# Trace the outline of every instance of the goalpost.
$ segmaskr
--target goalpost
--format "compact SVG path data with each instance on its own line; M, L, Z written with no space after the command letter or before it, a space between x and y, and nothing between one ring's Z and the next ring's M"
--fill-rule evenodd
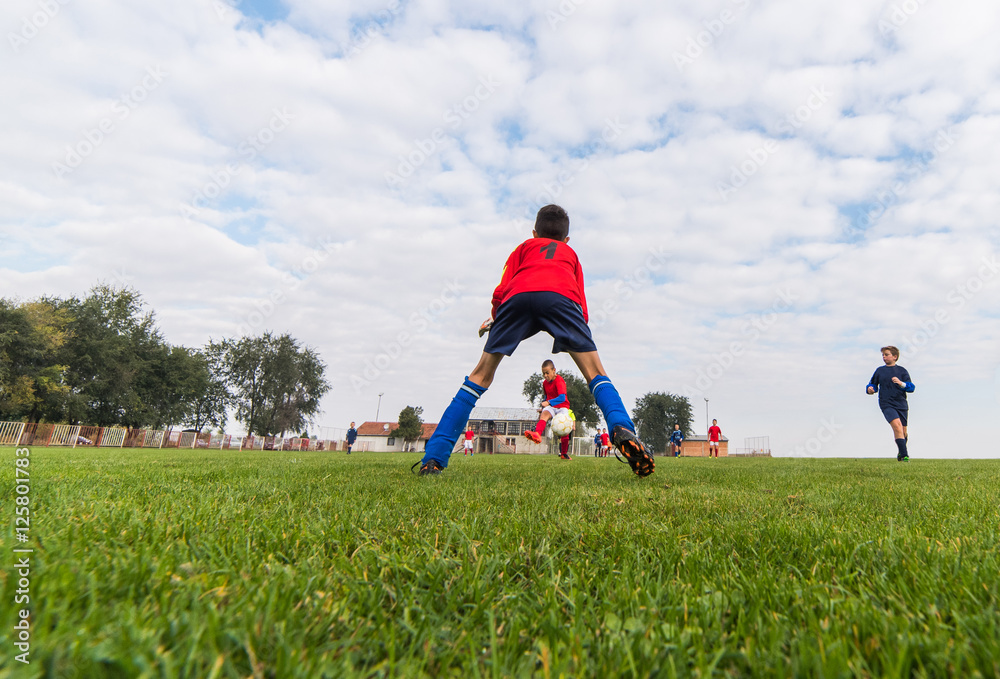
M746 437L744 440L744 448L737 451L736 455L751 456L765 456L770 457L771 453L769 440L769 436L759 436L755 437Z
M594 439L591 435L590 437L574 437L571 441L571 454L574 456L594 456L594 450L595 446Z

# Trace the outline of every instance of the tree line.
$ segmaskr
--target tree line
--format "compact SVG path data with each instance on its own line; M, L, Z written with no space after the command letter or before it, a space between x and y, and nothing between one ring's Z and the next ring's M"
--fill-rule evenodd
M42 297L25 302L0 298L0 419L159 429L182 425L200 431L206 427L224 428L230 413L251 435L281 435L302 430L319 411L320 398L331 388L324 376L326 366L315 351L286 334L266 332L258 336L212 341L198 349L168 344L158 328L154 313L146 310L141 295L132 288L98 284L83 298Z

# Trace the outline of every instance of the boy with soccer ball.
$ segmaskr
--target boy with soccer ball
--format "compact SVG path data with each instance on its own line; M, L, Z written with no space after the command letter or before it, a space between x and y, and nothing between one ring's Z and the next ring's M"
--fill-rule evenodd
M545 398L541 403L542 407L539 420L534 430L523 431L525 437L535 443L540 443L548 420L556 416L558 409L569 409L570 405L564 379L556 372L553 361L547 360L542 363L543 387ZM560 437L560 459L569 459L568 450L570 438L570 434Z
M879 393L879 406L886 420L891 426L897 448L897 461L909 461L907 446L907 424L908 406L906 394L914 392L915 388L906 369L896 364L899 357L899 349L893 346L881 347L884 365L877 368L866 388L867 395Z
M508 258L499 284L493 293L491 318L482 324L479 334L490 333L478 364L468 376L441 418L435 432L428 441L424 458L419 463L419 475L438 474L447 466L451 451L475 404L488 388L503 357L511 355L520 342L544 330L554 338L553 353L568 352L583 375L612 433L612 442L638 476L646 476L654 472L654 459L635 434L635 428L616 389L604 369L589 329L582 268L575 252L568 246L569 218L564 209L556 205L547 205L538 211L532 237L517 247Z

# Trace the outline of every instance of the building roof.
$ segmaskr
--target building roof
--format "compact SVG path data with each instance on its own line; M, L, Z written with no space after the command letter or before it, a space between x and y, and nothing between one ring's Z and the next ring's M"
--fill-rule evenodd
M518 421L529 421L536 422L539 417L538 409L532 408L490 407L474 407L469 417L469 420Z
M356 428L359 436L381 436L388 437L392 435L392 431L398 426L398 422L365 422ZM429 439L437 427L437 423L422 423L422 428L420 440Z
M693 435L685 437L684 441L708 441L708 435ZM720 434L720 442L727 442L730 440L725 436Z

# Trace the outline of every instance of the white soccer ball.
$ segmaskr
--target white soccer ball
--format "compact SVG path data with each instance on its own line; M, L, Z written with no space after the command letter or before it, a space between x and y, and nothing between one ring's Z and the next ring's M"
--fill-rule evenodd
M551 420L551 430L553 435L559 439L571 433L574 430L575 416L568 408L558 409L556 414Z

